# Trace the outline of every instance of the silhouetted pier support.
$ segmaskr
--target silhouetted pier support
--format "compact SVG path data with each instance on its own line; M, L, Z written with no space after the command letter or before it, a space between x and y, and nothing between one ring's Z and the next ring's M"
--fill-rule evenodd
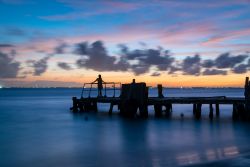
M85 110L84 103L80 103L78 102L79 113L80 112L84 112ZM81 99L83 99L82 97Z
M89 99L88 101L88 99L83 103L85 111L92 111L97 112L98 110L97 105L97 101L91 100Z
M209 117L212 121L213 117L213 104L209 104L209 110L210 108Z
M245 110L246 114L245 114L247 119L250 120L250 86L249 77L246 77L245 82L245 93L244 91L245 99Z
M109 113L109 115L112 115L113 109L113 107L114 105L112 101L110 104Z
M155 117L161 117L162 115L162 104L155 104L154 107L155 113ZM162 85L160 84L157 85L158 93L158 98L163 98L164 97L162 91Z
M243 115L240 114L239 105L236 103L234 103L233 106L233 111L232 116L233 120L237 120Z
M196 109L195 112L195 117L196 119L200 119L201 117L201 112L202 104L201 103L197 103L195 109Z
M245 82L245 88L244 93L245 99L245 103L234 103L233 106L233 111L232 116L233 120L239 120L237 119L246 120L250 120L250 86L249 77L246 77Z
M71 109L73 112L78 112L78 106L77 97L72 97L73 105Z
M163 113L163 111L166 113L166 116L170 116L170 115L172 111L172 103L167 103L165 104L154 104L155 116L156 117L162 117ZM163 88L161 84L159 84L157 85L158 93L158 98L164 98L163 94L162 92ZM163 110L163 106L165 107L165 110Z
M217 103L215 104L216 112L216 117L219 117L220 113L219 104Z
M132 80L134 81L130 84L122 84L121 97L120 95L121 100L120 109L120 114L125 117L134 117L137 115L137 111L139 108L139 116L143 118L147 118L148 116L147 100L148 98L148 88L147 88L145 83L135 83L135 80Z
M197 104L195 102L193 105L193 115L196 115L197 108Z
M109 115L112 115L113 111L113 108L116 104L119 111L120 109L120 104L121 103L112 101L110 102Z

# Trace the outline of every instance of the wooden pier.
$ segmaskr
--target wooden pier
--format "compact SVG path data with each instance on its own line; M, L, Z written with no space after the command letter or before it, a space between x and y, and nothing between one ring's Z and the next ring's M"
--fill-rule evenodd
M115 93L113 97L106 97L106 89L104 97L90 97L90 92L88 97L83 97L83 90L80 98L72 97L73 105L71 108L72 112L89 112L91 111L98 112L97 103L109 103L110 105L109 114L111 115L113 110L113 106L117 105L120 111L120 115L124 117L132 117L139 116L143 118L148 118L148 106L154 106L155 116L158 117L162 117L163 115L170 116L173 111L173 104L193 104L193 114L196 119L201 119L202 105L207 104L209 105L209 118L212 119L214 118L214 111L217 118L220 114L220 105L225 104L232 105L232 118L235 120L250 120L250 84L249 79L250 78L246 77L245 84L245 97L228 97L224 96L206 97L164 97L162 90L162 85L158 85L158 97L148 97L148 88L145 83L140 83L122 84L121 89L121 93L119 97L115 97ZM115 92L115 86L114 88L114 94ZM139 108L139 113L137 112Z

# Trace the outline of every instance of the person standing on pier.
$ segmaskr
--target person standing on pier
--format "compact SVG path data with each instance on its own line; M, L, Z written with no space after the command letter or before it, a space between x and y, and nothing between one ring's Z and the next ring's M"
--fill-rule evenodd
M98 97L102 97L102 95L103 83L106 83L102 80L101 75L98 75L98 77L94 82L93 80L92 85L93 83L97 83L98 89Z

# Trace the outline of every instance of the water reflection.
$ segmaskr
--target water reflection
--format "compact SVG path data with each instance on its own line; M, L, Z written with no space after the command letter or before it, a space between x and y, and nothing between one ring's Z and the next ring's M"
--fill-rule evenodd
M179 166L187 165L196 164L200 163L204 163L214 161L216 161L228 158L233 158L239 155L239 149L235 146L230 146L228 147L220 148L210 149L212 148L207 149L204 153L202 152L192 152L182 153L176 156L176 160Z
M185 165L192 164L196 163L194 164L201 162L200 155L197 153L191 152L189 153L181 154L176 157L176 159L178 163L178 165Z
M131 120L123 119L116 115L110 117L102 112L97 114L89 113L73 115L68 112L71 102L71 96L80 92L70 90L61 92L65 95L57 95L58 91L48 92L41 91L37 93L32 90L29 92L23 91L23 93L12 92L8 93L7 99L0 96L0 156L0 166L39 166L127 166L173 166L200 165L212 162L230 165L222 160L233 160L246 155L246 158L250 159L249 132L250 125L247 123L232 123L230 116L231 112L231 108L222 109L221 118L210 121L207 116L209 114L204 114L200 121L194 121L192 114L192 107L185 108L185 107L174 106L174 110L173 117L169 119L155 119L153 116L146 120ZM177 96L184 94L175 90L171 92ZM184 120L180 118L180 112L185 112ZM230 113L228 118L223 116L224 112ZM8 102L15 100L15 106ZM108 109L100 107L103 111L107 111ZM204 107L204 113L208 108ZM217 95L217 91L212 95ZM43 92L43 97L39 96ZM187 91L186 95L190 95Z
M122 119L115 116L105 119L107 115L104 115L99 118L93 115L85 124L90 124L88 131L88 135L96 137L91 139L90 144L95 145L95 152L104 152L106 154L95 158L102 160L102 156L106 156L104 162L112 160L108 157L116 158L113 163L128 165L131 165L135 163L141 166L147 166L151 163L151 166L160 166L171 165L178 166L203 163L237 157L240 153L237 143L238 138L234 133L238 127L233 126L230 122L223 122L197 121L190 120L184 121L177 120L173 121L164 119L139 120L132 120Z

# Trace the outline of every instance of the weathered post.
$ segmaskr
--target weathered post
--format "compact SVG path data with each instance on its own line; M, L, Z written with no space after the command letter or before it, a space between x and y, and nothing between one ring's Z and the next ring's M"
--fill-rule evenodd
M238 114L240 119L243 120L247 120L247 113L245 108L245 104L243 103L238 103L237 108Z
M97 101L90 99L86 99L84 102L84 107L85 111L92 111L97 112L98 110L97 105Z
M154 104L155 116L156 117L161 117L162 115L162 104ZM163 98L164 97L162 93L162 85L160 84L157 85L158 92L158 96L159 98Z
M246 77L245 80L245 92L244 93L245 97L248 97L249 95L249 91L248 93L247 89L249 85L249 77Z
M238 108L236 103L233 104L233 109L232 118L233 120L237 120L239 116L238 112Z
M97 103L97 101L94 101L92 104L93 111L98 112Z
M80 100L78 103L78 107L80 111L80 112L84 112L84 106L82 102Z
M72 111L74 112L78 112L78 108L77 97L72 97L73 104Z
M196 115L197 109L197 104L195 102L193 105L193 115Z
M197 104L197 109L195 114L196 118L196 119L200 119L201 117L201 110L202 104L200 103Z
M155 116L156 117L161 117L162 115L162 105L160 104L154 104Z
M219 105L220 104L216 103L216 117L219 117L220 114Z
M165 105L166 111L166 115L167 117L171 116L172 110L172 103L168 103Z
M109 115L112 115L113 107L113 102L110 103Z
M245 93L244 91L245 99L245 110L246 116L249 121L250 117L250 86L249 77L246 77L245 82Z
M212 121L213 117L213 105L211 104L209 104L210 111L209 113L209 117Z

